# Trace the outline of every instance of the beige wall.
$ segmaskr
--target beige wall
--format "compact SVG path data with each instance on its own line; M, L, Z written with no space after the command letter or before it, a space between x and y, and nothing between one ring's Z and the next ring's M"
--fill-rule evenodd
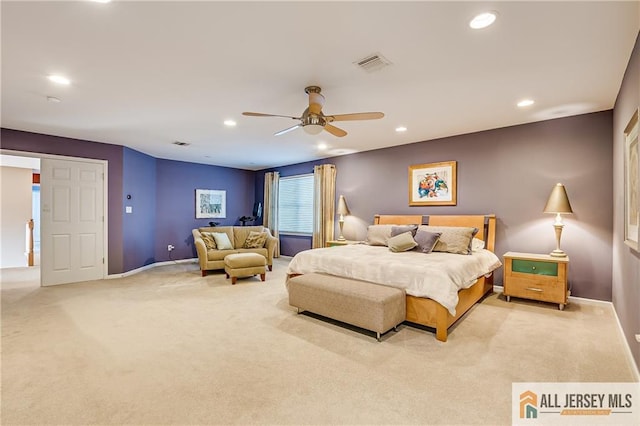
M27 266L26 247L26 224L32 215L32 169L1 166L0 172L0 268Z

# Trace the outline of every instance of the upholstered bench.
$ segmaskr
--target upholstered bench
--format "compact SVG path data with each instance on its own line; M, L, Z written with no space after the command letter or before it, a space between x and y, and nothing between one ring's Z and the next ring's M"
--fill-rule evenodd
M231 277L232 285L235 284L238 277L245 277L260 274L261 281L265 281L266 275L266 258L260 254L254 253L238 253L225 256L224 261L224 267L227 278Z
M405 290L361 281L321 274L311 273L287 279L287 285L290 305L298 308L299 313L306 310L316 314L376 332L376 336L379 342L381 334L397 326L405 320L406 314L406 295Z

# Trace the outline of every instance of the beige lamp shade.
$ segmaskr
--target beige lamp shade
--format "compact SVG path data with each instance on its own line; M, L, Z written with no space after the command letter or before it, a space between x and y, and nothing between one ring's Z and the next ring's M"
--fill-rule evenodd
M554 187L549 197L546 205L544 209L544 213L563 214L569 214L573 213L567 194L566 190L563 184L557 183Z
M337 214L342 215L349 215L350 213L345 199L343 195L340 195L337 210Z

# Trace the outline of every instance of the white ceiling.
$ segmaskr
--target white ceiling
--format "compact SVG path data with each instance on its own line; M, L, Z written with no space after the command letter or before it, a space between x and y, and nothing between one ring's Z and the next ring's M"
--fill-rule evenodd
M639 2L414 2L114 2L107 4L88 2L1 2L2 35L2 127L127 146L156 157L255 170L321 158L612 108L640 26ZM242 117L242 110L299 116L309 103L303 88L319 84L326 99L324 114L377 111L386 113L382 120L333 123L349 133L341 139L324 132L314 137L299 129L278 137L272 134L296 123L288 118ZM393 64L375 73L364 72L353 63L373 53L380 53ZM495 25L483 30L471 30L467 23L477 13L492 9L500 13ZM57 86L45 78L52 73L64 74L73 81L70 86ZM517 100L535 98L534 106L517 109ZM238 121L235 129L223 126L225 118ZM329 145L327 152L316 149L320 140ZM393 131L400 124L409 128L404 134ZM189 147L177 147L173 141L189 142ZM47 102L47 96L59 97L60 103Z

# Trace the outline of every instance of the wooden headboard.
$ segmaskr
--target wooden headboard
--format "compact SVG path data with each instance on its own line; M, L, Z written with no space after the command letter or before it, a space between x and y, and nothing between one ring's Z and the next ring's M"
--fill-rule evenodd
M494 214L482 215L384 215L376 214L374 217L374 224L390 224L403 225L410 224L440 226L475 227L479 230L475 237L485 241L485 247L492 252L495 250L495 240L496 218Z

